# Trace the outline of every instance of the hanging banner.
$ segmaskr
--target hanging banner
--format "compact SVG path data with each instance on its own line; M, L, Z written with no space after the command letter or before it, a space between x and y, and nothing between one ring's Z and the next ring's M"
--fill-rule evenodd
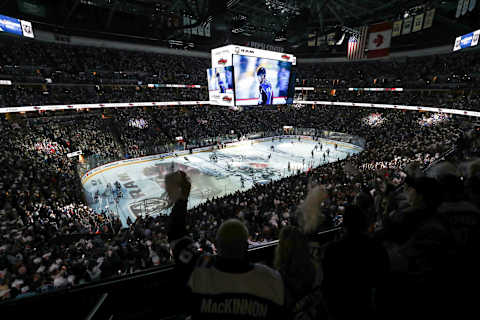
M308 35L308 39L307 46L310 47L315 47L316 43L316 34L314 33L312 33Z
M327 36L327 43L330 47L331 46L335 45L335 33L329 33Z
M402 27L403 20L398 20L393 23L392 37L396 37L401 35Z
M469 6L469 0L464 0L461 13L462 16L466 14L468 10Z
M431 9L426 12L423 28L424 29L426 29L432 27L435 14L435 8Z
M467 1L465 0L458 0L457 8L456 12L455 17L458 18L460 17L462 10L464 1Z
M406 18L403 23L402 34L403 35L409 34L411 32L413 21L413 16Z
M474 10L476 5L477 0L470 0L470 4L468 10L470 12Z
M424 17L424 13L420 13L422 14L417 15L414 17L414 21L413 25L412 32L417 32L421 30L422 28Z

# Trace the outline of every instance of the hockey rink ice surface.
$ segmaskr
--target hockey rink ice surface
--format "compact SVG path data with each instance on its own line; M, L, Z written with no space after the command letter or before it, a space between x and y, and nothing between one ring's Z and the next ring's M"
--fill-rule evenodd
M219 197L241 190L246 190L252 187L254 183L264 184L296 173L300 170L306 171L311 166L315 167L327 163L343 159L349 154L354 154L363 150L357 147L339 142L337 150L335 150L333 141L321 139L317 142L310 139L284 138L280 141L276 138L274 142L270 141L245 141L229 147L212 152L201 152L162 159L138 159L125 163L111 165L88 175L83 181L84 190L90 207L99 211L106 208L115 214L119 214L122 223L126 225L127 217L134 221L138 215L168 213L165 207L164 176L173 170L184 170L192 180L192 187L189 202L189 208L196 206L214 197ZM322 144L322 151L319 145L312 158L312 151L318 143ZM210 158L216 153L216 161ZM120 189L122 197L118 196ZM120 188L115 186L117 181Z

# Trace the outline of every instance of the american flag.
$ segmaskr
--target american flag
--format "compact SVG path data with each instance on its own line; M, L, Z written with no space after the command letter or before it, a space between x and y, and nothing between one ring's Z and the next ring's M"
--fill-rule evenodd
M348 43L347 58L350 60L355 60L364 59L366 58L365 49L365 45L367 41L368 30L368 26L364 26L359 28L359 34L350 36Z

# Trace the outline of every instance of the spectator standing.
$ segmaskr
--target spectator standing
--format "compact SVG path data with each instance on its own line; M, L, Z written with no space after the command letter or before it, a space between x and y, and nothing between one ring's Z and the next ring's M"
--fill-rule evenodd
M199 256L193 247L191 239L187 236L185 224L186 205L190 191L190 181L184 172L178 171L166 176L166 190L172 203L174 203L170 219L169 238L172 244L175 259L179 267L179 272L185 274L184 279L188 278L187 287L189 307L189 311L193 319L242 319L281 319L284 302L284 285L280 274L264 265L250 263L247 258L248 242L248 231L246 227L240 220L230 219L224 222L218 230L216 238L217 242L218 256L203 255Z
M324 280L322 285L329 315L334 319L350 319L354 318L365 319L372 319L376 315L375 294L375 289L380 287L389 269L389 260L385 249L367 234L368 222L364 213L358 207L352 206L346 208L343 218L344 234L342 238L327 245L324 253L323 264Z

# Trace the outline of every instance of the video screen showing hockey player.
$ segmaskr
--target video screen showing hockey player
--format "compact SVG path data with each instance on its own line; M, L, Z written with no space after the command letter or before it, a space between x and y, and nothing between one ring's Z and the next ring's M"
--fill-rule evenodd
M233 75L232 77L233 69L230 65L227 67L222 67L207 69L208 82L209 92L226 93L233 93Z
M228 66L226 67L219 67L215 68L207 69L208 82L209 94L209 99L211 104L233 106L234 104L233 77L233 66Z
M277 60L239 55L233 55L235 85L236 105L260 105L285 104L287 99L290 74L291 70L291 63Z

